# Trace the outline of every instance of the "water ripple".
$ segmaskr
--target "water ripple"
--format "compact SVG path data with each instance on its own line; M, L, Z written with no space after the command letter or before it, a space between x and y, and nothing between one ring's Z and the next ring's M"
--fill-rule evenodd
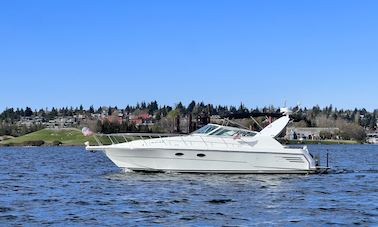
M362 145L347 145L329 146L313 145L308 148L324 158L327 150L330 154L330 162L333 168L330 174L314 175L247 175L158 173L154 174L124 172L115 167L101 152L93 153L87 152L81 147L0 148L0 224L5 225L63 225L76 226L80 225L99 226L129 225L186 226L285 226L289 225L308 226L334 225L339 226L361 225L366 226L378 224L378 163L376 159L378 152L378 146Z

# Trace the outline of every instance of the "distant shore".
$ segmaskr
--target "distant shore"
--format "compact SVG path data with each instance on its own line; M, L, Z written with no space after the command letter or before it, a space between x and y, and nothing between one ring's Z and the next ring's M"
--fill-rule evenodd
M92 144L96 144L93 137L87 137L83 136L80 130L72 128L72 129L57 130L49 129L44 129L22 136L8 139L0 142L0 146L22 146L26 147L35 146L83 146L86 141L88 141ZM299 144L325 144L323 145L332 144L362 144L357 141L353 140L289 140L281 138L277 140L283 144L288 144L292 145Z
M332 139L326 140L293 140L277 139L283 144L288 144L292 145L295 144L305 144L303 145L310 144L321 144L325 145L338 144L361 144L361 143L355 140L330 140Z

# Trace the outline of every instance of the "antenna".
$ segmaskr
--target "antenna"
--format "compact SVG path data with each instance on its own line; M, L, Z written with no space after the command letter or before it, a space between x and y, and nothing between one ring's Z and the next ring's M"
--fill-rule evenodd
M282 113L284 115L288 116L293 113L292 112L288 107L282 107L284 108L280 108L280 113Z
M287 101L288 100L284 99L283 106L284 107L280 108L280 113L282 113L284 115L288 116L293 113L292 112L287 106Z

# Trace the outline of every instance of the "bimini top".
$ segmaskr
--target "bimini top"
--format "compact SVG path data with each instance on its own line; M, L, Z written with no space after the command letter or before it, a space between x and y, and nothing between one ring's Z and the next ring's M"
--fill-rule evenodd
M192 133L194 135L199 134L203 135L218 136L233 136L237 135L244 136L249 136L251 137L256 135L258 133L253 131L234 127L225 126L214 124L207 124L207 125L197 130Z

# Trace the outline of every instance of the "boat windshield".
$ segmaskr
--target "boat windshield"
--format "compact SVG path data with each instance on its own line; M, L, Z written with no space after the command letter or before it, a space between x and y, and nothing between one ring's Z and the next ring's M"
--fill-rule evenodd
M214 125L209 125L211 124L207 125L193 132L195 134L207 134L212 131L219 127L220 126Z
M206 134L214 136L236 136L234 135L246 136L251 137L256 135L256 132L230 127L221 126L217 125L209 124L193 132L193 134Z
M211 133L210 135L223 136L231 136L237 133L236 131L223 128L221 128Z
M256 133L248 131L242 130L233 129L225 128L221 128L211 133L210 134L210 135L219 136L233 136L237 134L241 135L242 136L255 136L256 134Z

